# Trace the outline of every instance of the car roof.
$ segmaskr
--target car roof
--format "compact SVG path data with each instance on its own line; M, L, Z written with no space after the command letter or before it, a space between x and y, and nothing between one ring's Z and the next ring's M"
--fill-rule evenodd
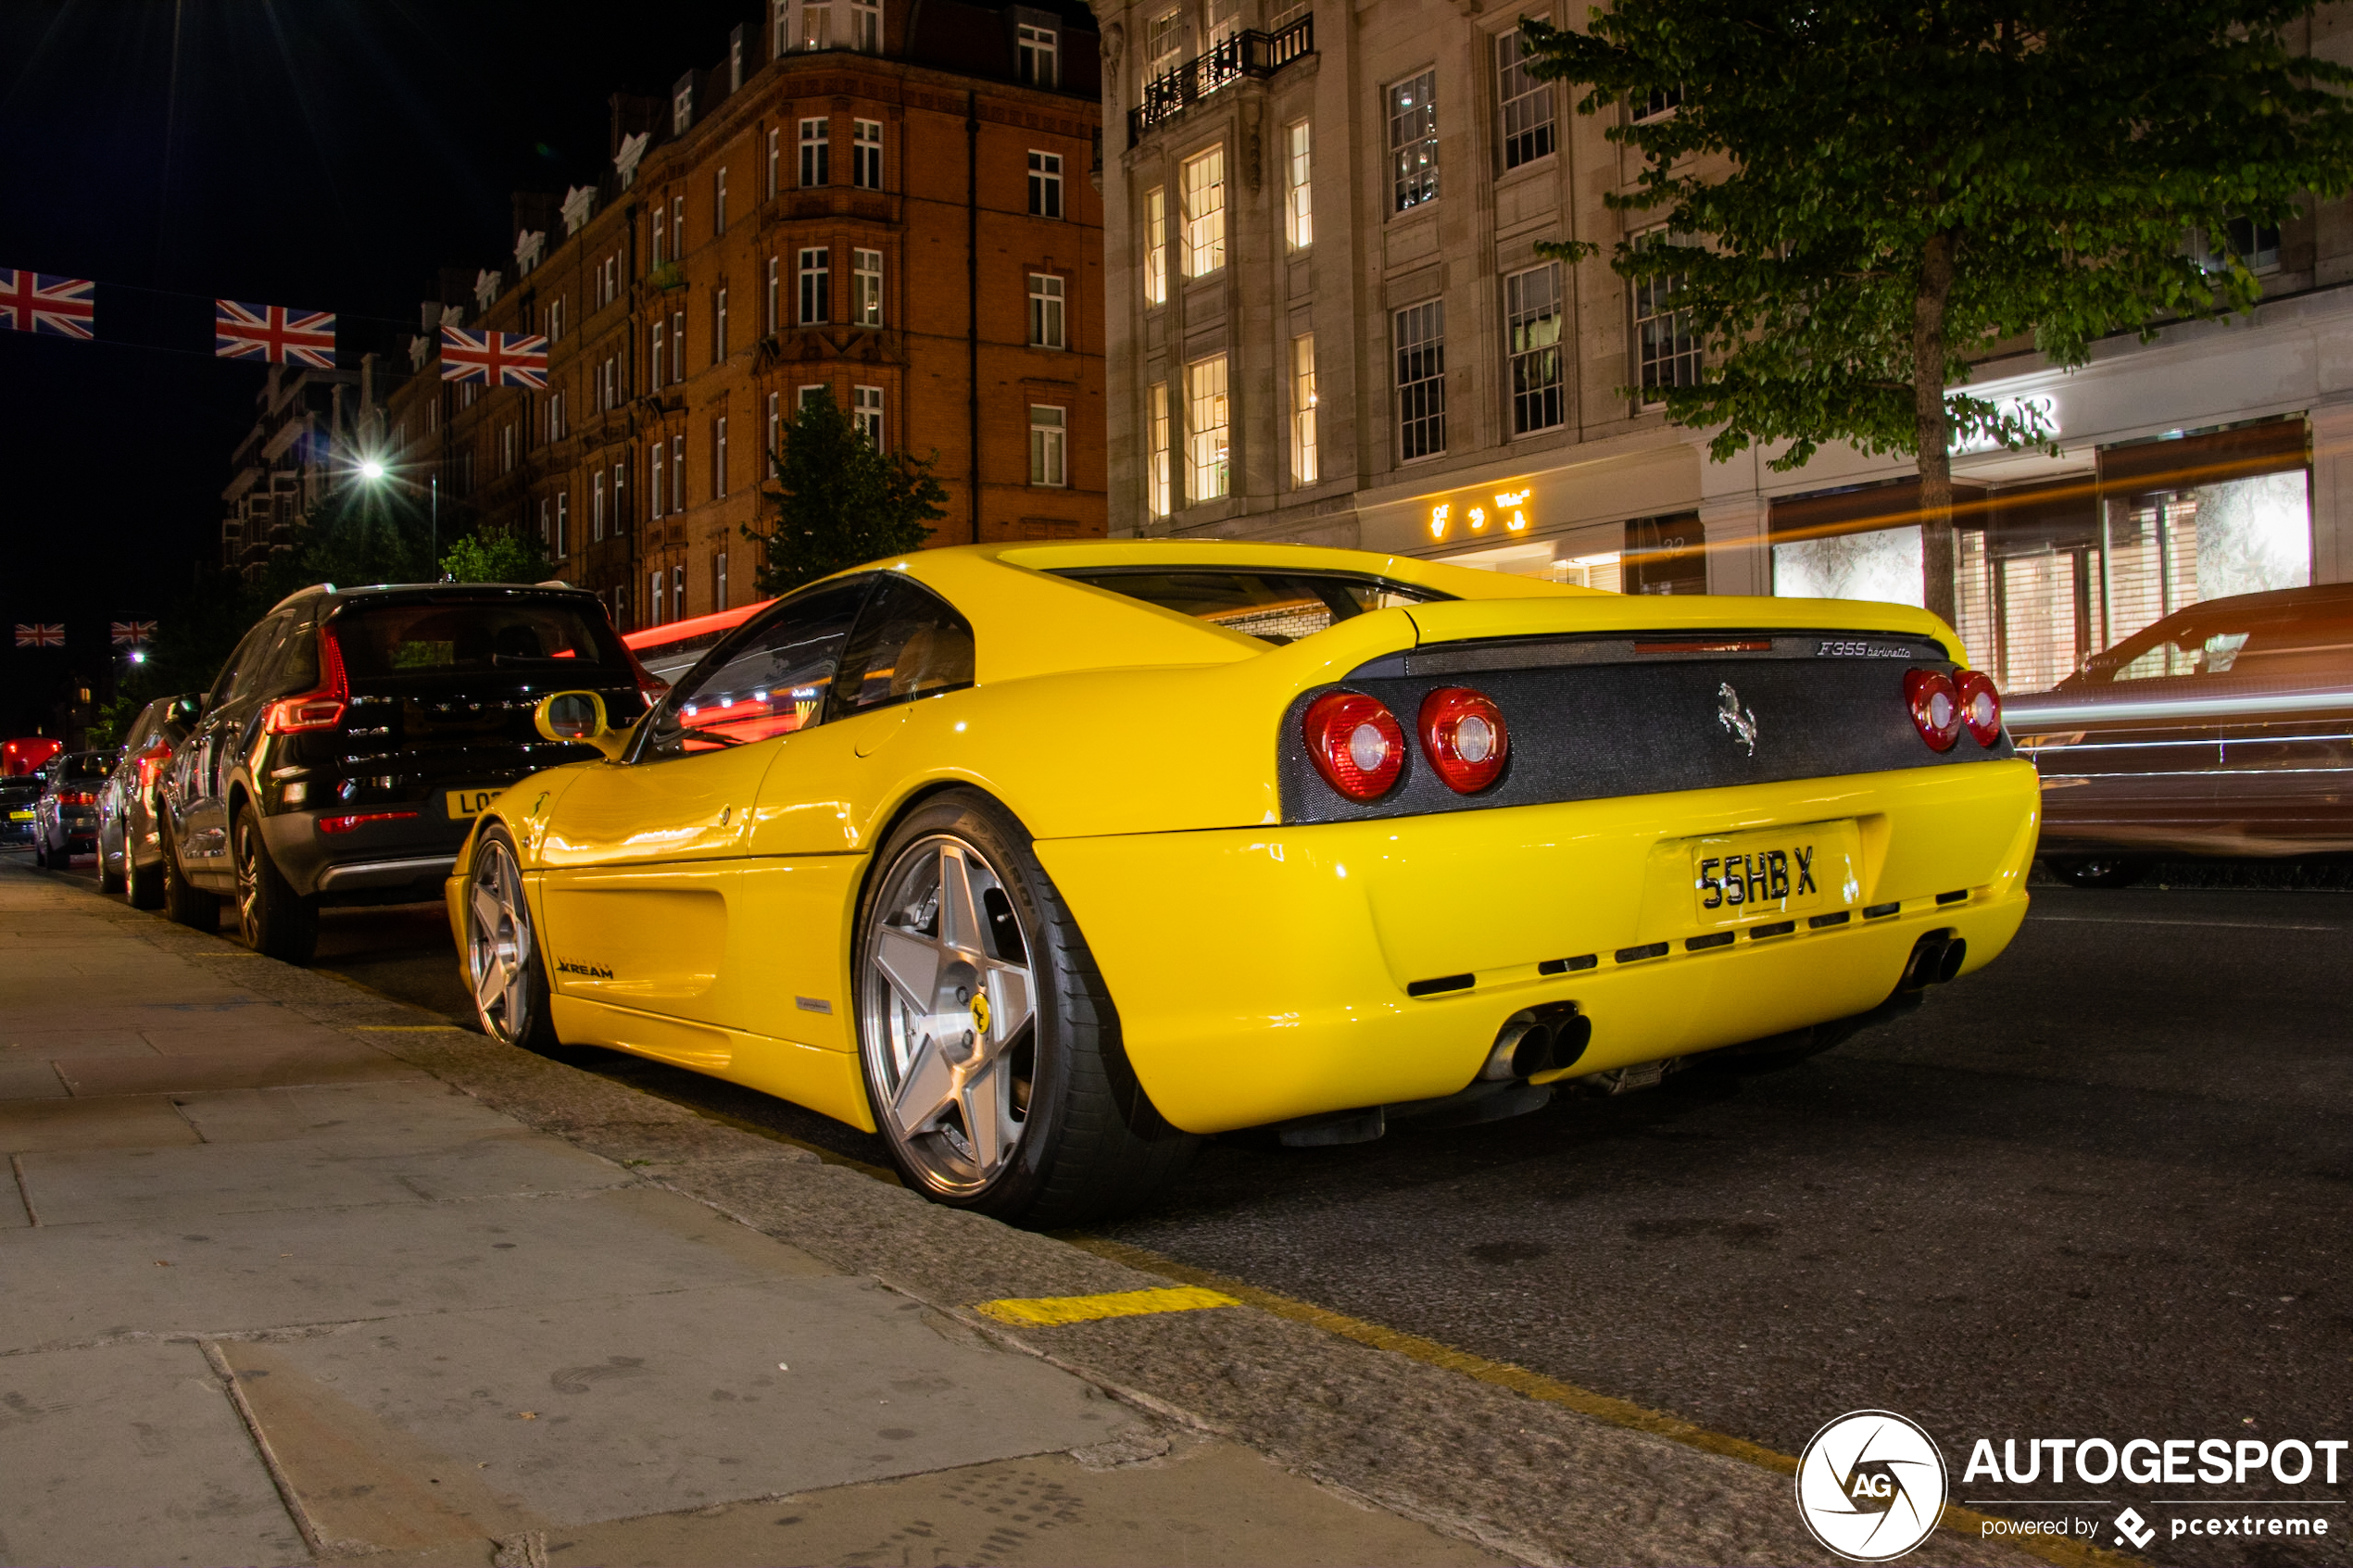
M315 584L296 591L271 607L271 613L316 597L333 600L338 607L362 599L483 600L487 598L540 599L597 603L596 596L589 589L547 583L384 583L342 586L331 583Z

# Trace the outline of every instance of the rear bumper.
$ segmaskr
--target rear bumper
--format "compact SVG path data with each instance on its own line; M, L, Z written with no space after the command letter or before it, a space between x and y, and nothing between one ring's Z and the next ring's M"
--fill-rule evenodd
M379 899L403 890L413 890L417 901L434 900L472 823L468 821L428 816L363 824L347 833L330 835L318 832L315 812L281 811L263 818L263 833L273 862L297 895L333 900L348 897Z
M1967 973L2006 947L2023 916L2039 798L2031 764L2012 762L1364 822L1048 841L1036 848L1076 913L1118 1006L1127 1055L1158 1110L1187 1131L1215 1132L1334 1110L1441 1097L1468 1085L1507 1018L1538 1003L1575 1002L1593 1026L1576 1074L1710 1049L1867 1011L1891 995L1919 936L1947 931L1969 942ZM1684 840L1715 834L1853 822L1854 874L1816 907L1847 921L1758 939L1751 923L1727 946L1686 947L1712 931L1698 921ZM1469 977L1469 985L1416 997L1406 986L1431 976ZM1541 965L1588 956L1592 967L1547 974Z

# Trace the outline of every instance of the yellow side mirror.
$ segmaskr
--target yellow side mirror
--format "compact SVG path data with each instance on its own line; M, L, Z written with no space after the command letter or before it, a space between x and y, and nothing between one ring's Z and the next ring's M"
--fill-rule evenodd
M547 740L592 745L610 759L620 754L634 725L615 730L610 724L602 696L595 692L573 691L553 694L539 700L534 710L534 723L538 733Z

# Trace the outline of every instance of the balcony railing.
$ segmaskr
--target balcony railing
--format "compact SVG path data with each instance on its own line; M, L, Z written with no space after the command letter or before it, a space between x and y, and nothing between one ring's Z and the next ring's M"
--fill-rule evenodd
M1167 71L1144 84L1141 103L1128 113L1129 144L1131 148L1148 131L1239 79L1270 77L1299 57L1314 52L1314 15L1311 11L1276 31L1243 31L1217 43L1211 50Z

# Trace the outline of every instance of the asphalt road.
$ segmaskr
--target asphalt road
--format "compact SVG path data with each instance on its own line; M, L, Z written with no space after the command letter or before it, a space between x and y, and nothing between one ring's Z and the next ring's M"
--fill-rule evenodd
M1624 1098L1565 1099L1517 1121L1310 1152L1213 1145L1166 1203L1102 1233L1182 1261L1795 1453L1822 1423L1852 1409L1893 1409L1922 1424L1957 1464L1979 1440L2064 1438L2259 1440L2353 1438L2353 1288L2346 1255L2353 1170L2353 1021L2345 999L2353 896L2333 891L2041 888L2021 937L1995 966L1939 994L1922 1011L1787 1072L1747 1076L1695 1069ZM2129 1502L2161 1531L2146 1556L2183 1563L2342 1563L2353 1524L2353 1451L2344 1452L2335 1486L2251 1475L2246 1485L2086 1483L1953 1477L1954 1499L2024 1517L2108 1520ZM467 1007L436 909L332 913L318 965L462 1020ZM880 1164L877 1141L781 1103L667 1067L586 1050L579 1062L708 1111ZM2327 1538L2169 1537L2172 1520L2220 1514L2330 1519Z

